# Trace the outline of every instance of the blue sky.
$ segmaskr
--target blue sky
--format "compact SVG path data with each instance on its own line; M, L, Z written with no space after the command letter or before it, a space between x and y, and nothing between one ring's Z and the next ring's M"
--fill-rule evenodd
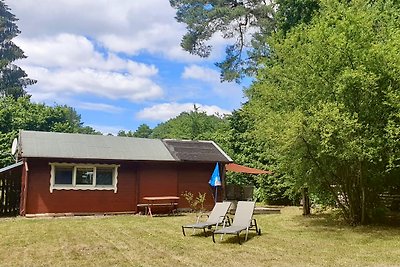
M175 12L169 5L169 1L164 0L6 0L6 4L11 8L11 12L19 19L17 23L22 33L14 39L15 43L23 49L28 58L17 62L28 74L30 78L38 80L37 84L26 89L32 96L32 101L50 104L66 104L75 108L81 116L84 123L104 133L116 133L120 130L136 130L139 125L145 123L151 127L176 116L181 112L191 110L195 104L209 114L223 114L239 108L244 99L241 86L234 83L219 83L219 71L213 64L224 57L224 50L229 41L216 34L210 41L214 48L210 58L204 59L190 54L182 50L179 44L182 36L185 32L185 25L177 23L174 18Z

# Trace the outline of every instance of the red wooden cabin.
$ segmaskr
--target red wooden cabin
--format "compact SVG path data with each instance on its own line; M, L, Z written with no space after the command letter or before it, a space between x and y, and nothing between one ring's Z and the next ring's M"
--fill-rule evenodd
M148 139L125 137L25 131L21 131L18 140L18 160L23 164L16 164L14 172L21 172L21 186L20 215L70 213L74 214L95 213L109 213L138 212L138 205L144 196L180 196L178 208L185 208L189 205L181 195L184 191L189 191L196 195L200 193L206 193L206 206L211 208L214 202L211 188L208 182L217 162L220 162L222 179L225 173L224 164L233 162L214 142L206 141L187 141ZM222 199L223 193L218 194Z

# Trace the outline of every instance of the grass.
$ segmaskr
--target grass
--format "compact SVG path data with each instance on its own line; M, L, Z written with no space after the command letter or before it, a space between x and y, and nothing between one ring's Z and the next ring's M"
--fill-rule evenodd
M252 234L247 242L237 245L235 237L226 236L222 242L213 243L211 237L204 238L199 230L195 235L182 236L180 225L194 222L194 214L189 214L180 216L160 217L151 217L132 215L97 217L42 218L38 219L14 218L0 219L0 266L151 266L301 266L377 266L400 265L400 228L379 226L351 227L346 225L326 214L303 217L299 208L289 207L283 209L281 214L255 216L262 230L262 236Z

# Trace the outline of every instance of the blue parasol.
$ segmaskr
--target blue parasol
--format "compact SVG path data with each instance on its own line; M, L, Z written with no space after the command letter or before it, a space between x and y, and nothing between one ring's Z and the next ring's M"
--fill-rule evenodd
M217 201L217 187L222 185L221 180L219 168L219 164L217 162L214 170L209 181L209 184L213 187L215 187L215 195L214 199L216 203Z

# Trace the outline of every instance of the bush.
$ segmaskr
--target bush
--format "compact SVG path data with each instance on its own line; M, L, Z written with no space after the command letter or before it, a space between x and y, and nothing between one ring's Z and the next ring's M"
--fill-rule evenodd
M198 196L195 198L192 192L184 191L181 195L185 198L189 205L192 212L203 212L204 210L204 204L206 197L206 193L201 194L203 193L198 192Z

